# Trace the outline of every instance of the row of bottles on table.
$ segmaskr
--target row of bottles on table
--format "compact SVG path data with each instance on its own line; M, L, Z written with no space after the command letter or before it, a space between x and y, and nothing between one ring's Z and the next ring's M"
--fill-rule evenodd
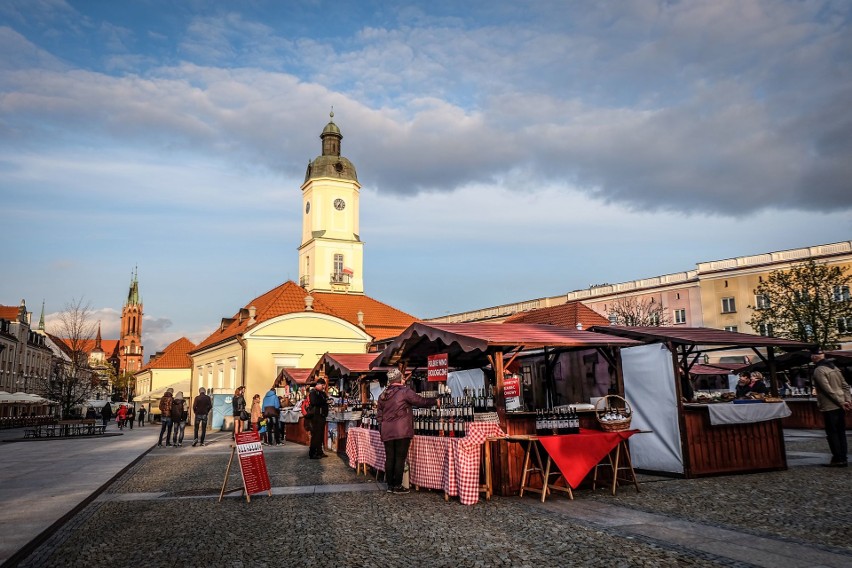
M536 415L535 426L537 435L552 435L575 434L580 432L580 425L579 416L573 406L567 409L564 408L537 410Z
M473 421L473 406L453 406L443 407L423 408L413 409L414 415L414 426L415 434L423 436L456 437L463 437L467 434L468 423Z
M465 388L461 396L454 396L447 390L443 391L439 390L437 396L430 393L421 393L421 396L437 398L437 405L439 408L456 409L470 409L470 413L479 413L492 412L496 411L494 401L493 392L490 386L487 388L479 389Z

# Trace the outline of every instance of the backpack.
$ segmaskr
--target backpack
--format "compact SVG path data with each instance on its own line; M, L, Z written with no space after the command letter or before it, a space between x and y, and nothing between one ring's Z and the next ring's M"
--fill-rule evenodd
M312 414L310 407L310 395L309 395L302 401L301 412L302 416L306 417L310 414Z

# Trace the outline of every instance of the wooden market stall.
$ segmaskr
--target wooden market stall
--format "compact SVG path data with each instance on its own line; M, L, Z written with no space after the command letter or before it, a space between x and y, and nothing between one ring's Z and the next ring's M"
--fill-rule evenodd
M449 367L458 370L488 368L493 373L492 382L495 406L500 429L511 437L536 435L536 408L523 407L517 412L507 412L504 390L507 368L515 368L520 358L532 356L540 358L546 375L552 374L559 356L568 351L584 351L600 355L612 372L616 391L621 379L619 349L640 344L632 340L586 331L544 324L500 324L478 323L442 324L429 322L413 324L389 344L376 361L376 365L399 366L407 371L426 370L429 355L446 354ZM525 450L520 445L501 440L493 444L494 449L491 455L493 490L497 495L516 495L520 490L524 466Z
M691 403L685 396L683 379L706 353L734 349L751 349L766 365L769 374L771 395L778 397L778 388L774 349L790 351L808 348L809 344L781 339L705 328L596 326L591 329L604 334L638 340L647 345L622 350L623 375L625 394L637 408L633 421L637 427L652 430L652 434L636 441L634 465L638 468L682 475L689 478L710 475L786 469L787 465L781 419L790 412L784 401L775 404Z
M285 400L291 405L282 407L280 419L285 429L285 440L305 445L309 444L309 435L304 426L304 420L300 412L300 397L304 397L309 385L309 379L312 369L302 368L283 368L279 373L273 385L276 390L284 389Z
M345 454L347 434L348 430L356 425L361 418L362 408L367 407L371 404L370 381L385 377L387 368L371 367L379 354L374 352L365 354L339 353L325 353L310 372L308 382L312 384L321 377L326 380L330 388L331 396L325 447L339 454Z
M794 351L783 354L776 358L776 367L780 377L783 372L787 388L778 390L780 395L784 398L791 411L791 415L783 419L782 424L784 428L797 429L824 429L823 413L819 411L811 380L813 369L809 351ZM849 380L852 375L852 351L826 351L826 357L833 360ZM754 370L765 372L767 368L765 362L761 361L747 367L749 371ZM845 418L847 429L852 429L852 414L846 413Z

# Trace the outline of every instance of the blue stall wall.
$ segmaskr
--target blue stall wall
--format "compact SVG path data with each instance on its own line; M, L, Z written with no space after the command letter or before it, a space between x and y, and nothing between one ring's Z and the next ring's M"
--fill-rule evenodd
M219 430L223 427L225 420L225 416L231 416L233 413L233 409L232 404L233 394L212 394L213 410L212 423L210 424L210 428Z

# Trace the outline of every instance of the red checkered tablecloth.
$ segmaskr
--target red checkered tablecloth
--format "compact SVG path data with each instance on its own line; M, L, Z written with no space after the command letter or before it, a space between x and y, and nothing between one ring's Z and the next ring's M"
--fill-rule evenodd
M419 436L413 438L408 457L409 467L409 480L412 485L444 491L451 496L458 496L462 504L471 505L479 502L480 448L487 438L505 437L505 435L496 423L468 423L467 435L462 438ZM346 451L350 467L356 468L358 464L365 463L377 470L385 471L385 450L378 431L357 427L348 430Z
M469 505L477 503L479 498L480 448L487 438L506 436L496 423L468 423L468 434L463 438L455 438L415 436L409 454L410 474L410 484L440 490L451 496L458 496L462 504Z
M379 431L366 429L359 427L348 429L347 436L346 451L350 467L356 468L358 464L363 464L365 463L378 471L384 471L386 456L384 446L381 440Z

